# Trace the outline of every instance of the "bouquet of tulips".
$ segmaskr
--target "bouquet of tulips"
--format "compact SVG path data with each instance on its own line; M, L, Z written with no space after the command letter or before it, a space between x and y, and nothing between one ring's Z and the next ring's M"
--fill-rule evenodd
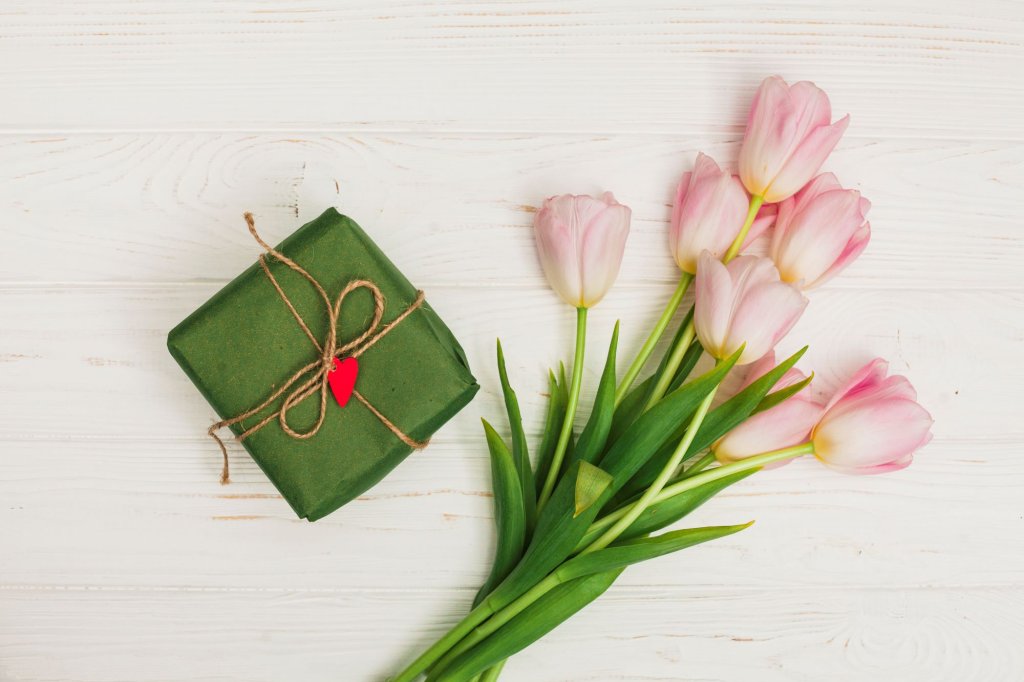
M795 324L807 304L805 292L836 275L861 253L869 241L868 201L827 173L816 175L848 125L848 117L832 123L829 98L810 82L788 84L773 76L762 83L752 105L739 158L739 177L728 174L704 154L681 180L672 212L669 245L681 272L679 284L621 381L616 380L618 325L613 333L591 413L578 435L573 431L581 385L588 310L600 301L617 276L629 229L630 209L612 198L564 195L548 199L534 217L537 244L543 269L552 287L577 310L577 335L571 375L549 373L550 402L544 430L532 465L517 401L498 346L498 366L511 433L510 445L485 420L484 429L491 458L498 540L493 567L469 614L393 680L409 682L424 674L430 682L488 681L497 679L505 660L549 632L606 591L627 566L740 531L750 524L662 531L729 486L762 469L811 454L834 471L856 474L883 473L908 466L914 452L930 439L931 419L905 377L888 375L885 360L873 360L823 404L806 395L811 378L794 367L806 348L776 364L773 347ZM693 283L695 300L655 370L644 381L636 382ZM762 233L768 242L768 257L738 254ZM698 362L706 354L714 361L710 369L697 373ZM737 372L736 389L728 391L722 381Z

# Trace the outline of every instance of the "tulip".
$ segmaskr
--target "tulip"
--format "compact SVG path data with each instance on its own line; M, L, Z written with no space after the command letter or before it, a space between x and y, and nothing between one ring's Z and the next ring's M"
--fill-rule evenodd
M896 375L887 377L888 362L880 358L868 362L827 404L823 416L812 431L811 438L817 458L833 469L852 474L874 474L898 470L910 465L914 452L931 440L930 429L933 423L931 416L917 401L916 392L906 378Z
M542 267L551 286L566 302L578 308L590 308L602 299L616 279L620 266L629 229L631 212L629 208L617 202L609 191L599 198L582 195L562 195L548 198L536 215L534 223L538 250Z
M721 170L714 160L702 153L697 158L693 171L683 175L678 187L671 217L670 248L679 267L691 275L695 274L701 252L706 250L720 260L742 229L749 206L749 198L739 178ZM769 209L756 221L746 236L748 243L769 227L772 221L772 213Z
M763 81L756 94L749 114L739 159L740 176L748 191L768 203L779 202L795 194L817 173L828 154L832 151L848 125L848 116L830 124L831 108L827 95L812 83L803 81L790 86L780 77L772 76Z
M696 334L705 350L717 359L724 359L743 346L743 351L736 364L741 365L752 363L761 358L794 326L808 301L797 288L780 280L778 271L770 259L753 256L742 256L725 265L705 251L700 258L695 283L696 296L694 318Z
M720 439L710 448L720 463L726 464L769 451L779 450L806 442L810 433L822 414L823 405L811 398L805 389L771 408L751 416ZM745 378L737 393L764 375L775 366L775 353L770 351L757 362L750 365ZM776 383L773 390L780 390L794 385L805 380L807 375L795 368L791 368ZM768 467L779 466L789 460Z
M794 196L780 203L769 252L784 281L795 283L805 289L820 285L837 274L857 258L867 245L870 237L870 224L864 220L871 203L854 190L844 190L832 173L826 173L818 176Z
M551 467L542 487L538 500L538 509L542 508L551 495L572 434L572 426L580 395L585 348L587 310L602 299L617 277L629 231L631 212L629 208L617 202L609 191L598 198L582 195L561 195L548 198L536 215L534 223L538 251L543 269L552 288L567 302L577 308L576 342L566 411L551 461Z

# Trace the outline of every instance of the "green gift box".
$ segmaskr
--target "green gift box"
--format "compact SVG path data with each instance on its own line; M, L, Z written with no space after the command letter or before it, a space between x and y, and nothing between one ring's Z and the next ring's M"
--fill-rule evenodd
M313 521L327 515L376 484L472 399L479 387L469 369L464 352L448 328L403 275L354 221L331 208L284 240L276 249L292 266L271 252L234 279L169 333L168 348L181 367L221 417L228 425L251 455L299 516ZM327 367L333 359L332 344L340 357L359 356L353 398L343 408L330 391ZM331 310L340 294L343 298L336 313L335 338L331 336ZM284 407L287 417L283 426L277 413ZM260 240L251 222L253 236Z

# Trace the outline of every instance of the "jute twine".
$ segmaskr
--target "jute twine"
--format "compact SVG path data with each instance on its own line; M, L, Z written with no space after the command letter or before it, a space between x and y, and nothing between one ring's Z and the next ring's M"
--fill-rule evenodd
M297 371L282 385L273 391L258 405L232 418L219 421L209 428L208 433L219 445L223 456L221 484L230 483L228 451L223 441L216 432L222 428L233 426L262 412L284 394L288 393L279 408L235 437L239 442L276 419L280 422L281 430L294 439L308 439L317 434L325 419L328 401L328 375L334 368L334 357L358 357L374 345L422 304L424 300L424 292L417 291L415 300L399 315L388 324L381 324L385 309L384 297L378 286L370 280L358 279L350 281L332 302L322 285L301 266L266 243L257 232L252 214L246 211L244 217L250 233L266 252L258 257L261 268L296 321L316 350L318 357ZM310 282L324 302L328 317L327 333L323 343L317 340L267 265L266 258L268 254ZM366 289L372 294L374 301L374 314L370 323L360 335L348 342L339 344L337 336L337 324L345 296L358 289ZM314 394L319 394L319 412L315 423L305 431L296 430L287 422L288 411ZM406 434L367 400L357 389L352 394L386 427L405 444L419 450L427 445L427 441L417 441Z

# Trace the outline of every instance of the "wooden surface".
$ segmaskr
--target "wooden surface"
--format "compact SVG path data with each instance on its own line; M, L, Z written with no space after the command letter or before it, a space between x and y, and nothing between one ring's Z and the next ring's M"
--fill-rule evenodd
M665 226L674 185L700 149L733 164L749 98L763 75L816 80L853 123L827 167L872 200L873 243L852 269L820 291L781 351L812 343L803 367L817 371L823 392L867 358L882 354L911 379L936 419L935 438L908 471L877 478L842 477L806 461L747 480L695 514L695 523L759 521L740 535L629 570L598 604L512 661L502 679L544 682L637 680L998 682L1024 680L1024 467L1021 195L1024 185L1024 9L1018 2L894 0L855 3L649 2L52 2L13 0L0 5L0 468L0 681L382 681L464 612L493 552L489 477L477 418L502 416L492 360L494 337L501 336L532 432L539 428L545 370L571 350L572 314L546 289L531 243L532 208L551 192L612 190L635 210L633 231L619 284L592 315L594 347L603 346L616 317L623 321L623 349L632 352L671 290L675 269L666 252ZM235 484L217 484L219 457L203 433L214 414L165 352L165 332L255 258L240 212L251 209L273 242L332 205L356 218L419 286L462 341L482 386L480 397L392 476L353 504L316 524L300 523L240 448L232 448ZM594 351L586 364L592 392L602 354Z

